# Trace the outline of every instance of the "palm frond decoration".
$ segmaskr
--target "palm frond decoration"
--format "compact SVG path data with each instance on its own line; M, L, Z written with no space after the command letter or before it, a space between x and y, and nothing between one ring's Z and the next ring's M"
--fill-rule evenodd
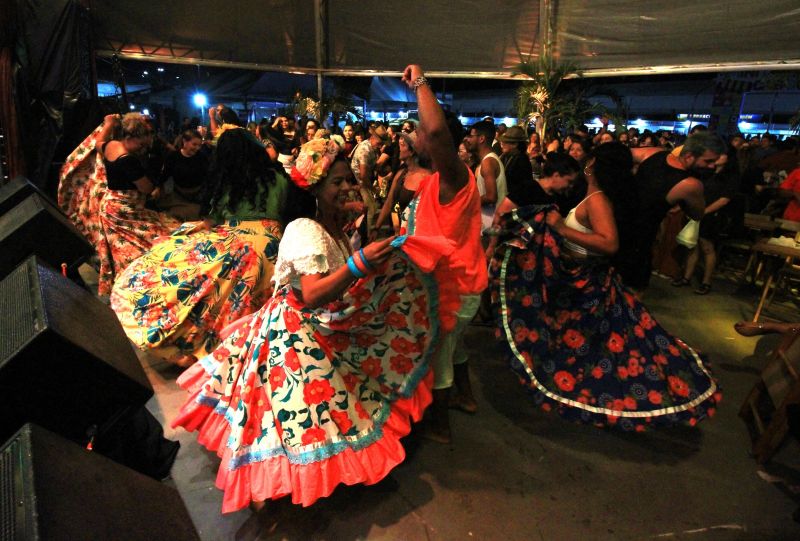
M512 72L516 75L520 75L528 79L518 89L516 102L518 117L524 123L535 123L537 131L543 140L551 123L556 120L565 118L570 108L576 109L576 105L558 94L559 87L565 78L582 75L576 63L569 61L562 62L557 60L549 53L543 53L532 61L519 63Z

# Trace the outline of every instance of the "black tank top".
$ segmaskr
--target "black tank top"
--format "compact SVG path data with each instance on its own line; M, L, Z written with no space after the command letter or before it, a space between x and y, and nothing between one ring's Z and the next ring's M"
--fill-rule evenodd
M397 180L398 184L398 189L396 193L396 200L399 206L399 214L401 215L413 199L415 192L406 188L404 182L408 171L404 169L400 176Z
M130 154L123 154L113 161L106 160L104 153L106 143L103 143L99 149L102 154L107 176L107 185L108 189L116 191L122 191L137 190L135 181L147 175L147 171L141 161L138 157Z

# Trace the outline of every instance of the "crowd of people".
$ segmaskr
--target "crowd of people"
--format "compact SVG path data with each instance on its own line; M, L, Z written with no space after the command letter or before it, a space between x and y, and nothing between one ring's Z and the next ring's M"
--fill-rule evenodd
M308 506L340 484L379 483L405 456L400 440L426 415L421 434L434 442L452 442L449 410L477 413L462 335L477 315L496 327L513 369L541 407L578 422L630 431L675 424L694 424L713 415L722 394L705 358L663 328L641 302L653 268L653 252L663 220L678 211L700 222L700 240L672 284L688 284L702 254L706 265L698 293L710 291L714 244L728 224L722 213L742 190L740 180L778 155L753 152L756 142L734 136L728 145L708 130L697 130L678 146L670 134L580 130L544 141L523 126L498 126L486 119L464 129L455 115L442 110L420 66L409 65L402 76L418 101L419 123L329 126L315 119L280 116L245 126L230 107L213 106L207 132L188 125L174 142L156 142L147 118L137 114L111 115L67 158L59 188L59 205L96 247L100 295L105 295L134 345L185 369L177 383L190 394L173 424L198 433L198 441L221 457L217 485L224 490L224 513L291 494L293 502ZM779 186L779 197L799 185L797 172ZM748 195L755 205L765 191L764 175Z

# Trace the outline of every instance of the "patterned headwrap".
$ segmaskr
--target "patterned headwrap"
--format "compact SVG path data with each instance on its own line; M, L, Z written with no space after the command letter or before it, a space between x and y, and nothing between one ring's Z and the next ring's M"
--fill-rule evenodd
M318 138L313 139L302 146L291 172L291 180L299 187L307 190L324 178L337 156L344 149L344 139L338 135L331 135L330 139Z

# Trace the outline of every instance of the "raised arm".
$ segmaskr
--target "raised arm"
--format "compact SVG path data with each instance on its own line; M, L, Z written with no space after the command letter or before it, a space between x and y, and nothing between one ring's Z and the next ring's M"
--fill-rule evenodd
M469 175L466 166L458 157L444 114L433 91L427 83L422 70L419 65L409 65L404 71L402 79L410 88L416 91L420 121L418 130L423 141L422 149L428 153L432 161L433 167L439 174L439 195L440 203L444 204L449 203L462 188L468 183Z
M398 180L403 170L399 170L395 174L392 181L390 189L382 208L373 228L373 232L377 233L377 232L389 218L396 201L396 193L399 188L399 184Z
M102 130L98 134L97 141L101 143L110 141L113 135L114 130L116 126L120 125L120 116L115 114L111 114L104 117L104 122Z

